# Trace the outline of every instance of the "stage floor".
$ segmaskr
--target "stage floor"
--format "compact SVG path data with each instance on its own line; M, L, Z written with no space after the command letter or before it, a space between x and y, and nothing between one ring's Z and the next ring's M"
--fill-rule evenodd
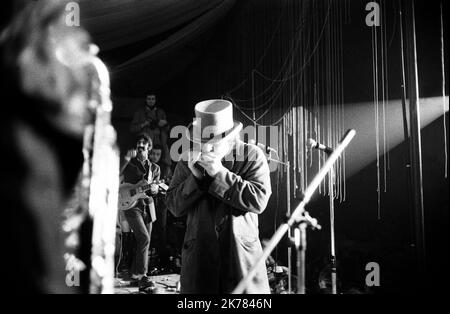
M179 280L180 276L179 274L169 274L165 275L153 276L148 277L155 282L155 294L177 294L176 287ZM115 294L140 294L144 292L139 292L138 287L129 287L129 281L119 278L115 278Z

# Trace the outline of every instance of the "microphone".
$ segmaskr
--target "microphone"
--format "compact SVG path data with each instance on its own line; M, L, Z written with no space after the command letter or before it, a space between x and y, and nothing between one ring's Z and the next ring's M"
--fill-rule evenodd
M256 145L268 154L271 152L276 154L278 152L275 149L267 145L265 145L261 143L256 143L256 141L252 139L248 142L251 144Z
M311 138L309 138L307 144L308 142L307 146L313 149L316 149L324 151L327 154L331 154L333 151L333 149L323 144L319 143L313 139Z

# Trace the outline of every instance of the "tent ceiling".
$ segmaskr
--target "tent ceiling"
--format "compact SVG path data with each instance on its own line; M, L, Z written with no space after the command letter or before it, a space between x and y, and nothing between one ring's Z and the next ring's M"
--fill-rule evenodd
M103 56L109 63L116 84L140 85L139 92L149 88L154 89L178 73L176 69L183 69L193 59L192 50L184 51L190 44L209 31L234 6L235 0L104 0L100 1L84 0L79 0L81 20L81 25L90 32L96 44L100 46ZM143 82L140 73L152 73L158 80ZM172 66L174 59L184 55L189 56L176 61L177 67ZM132 80L137 80L133 84Z

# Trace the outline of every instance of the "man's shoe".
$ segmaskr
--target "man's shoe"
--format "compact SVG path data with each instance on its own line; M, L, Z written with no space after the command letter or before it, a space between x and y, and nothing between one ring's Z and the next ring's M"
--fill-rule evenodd
M146 277L144 276L131 275L129 278L130 282L129 286L132 287L139 287L139 284L142 278Z
M139 291L142 291L147 289L147 288L151 289L156 287L154 281L150 280L150 278L146 276L143 276L139 281L138 283Z
M131 278L129 283L129 287L139 287L139 281L140 280L136 279Z

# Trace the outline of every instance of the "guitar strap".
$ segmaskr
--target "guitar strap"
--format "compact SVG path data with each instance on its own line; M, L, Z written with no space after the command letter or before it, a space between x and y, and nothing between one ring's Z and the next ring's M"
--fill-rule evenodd
M150 183L154 182L153 181L153 163L148 160L149 165L149 169L147 177L147 181Z
M151 183L153 178L152 179L153 173L152 168L152 164L153 163L149 162L149 169L147 177L147 182Z

